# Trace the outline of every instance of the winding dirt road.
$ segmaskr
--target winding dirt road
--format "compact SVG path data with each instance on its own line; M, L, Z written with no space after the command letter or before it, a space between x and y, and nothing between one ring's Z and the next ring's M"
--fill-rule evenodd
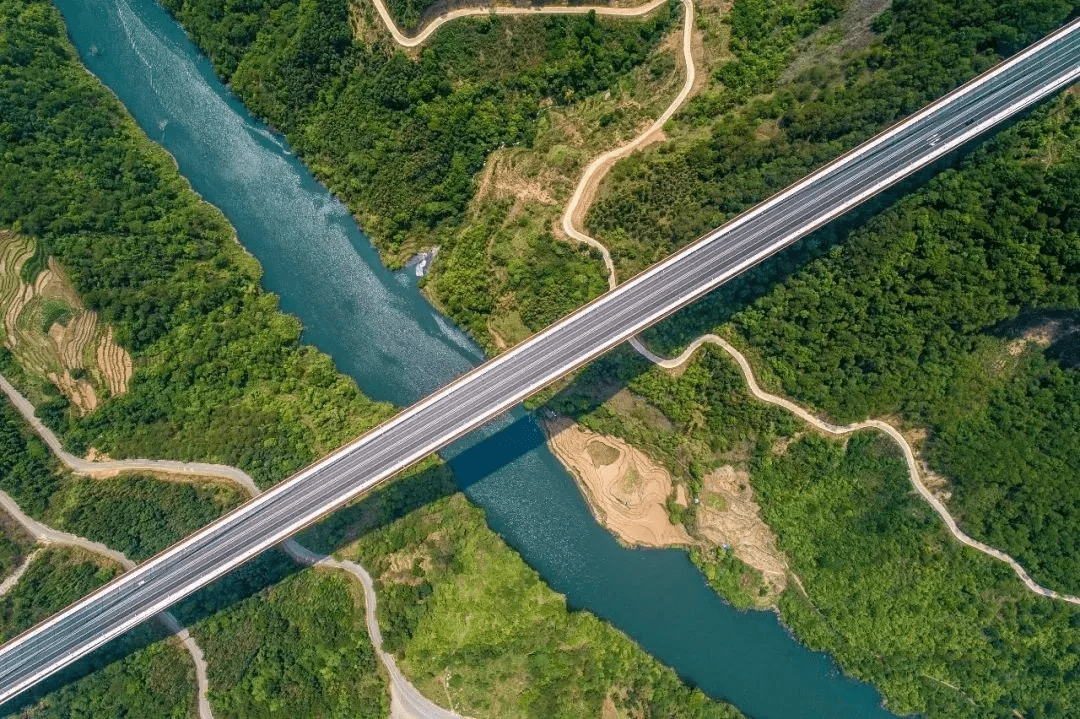
M382 650L381 634L375 613L376 597L372 579L363 567L353 562L341 561L311 551L290 539L282 546L292 558L307 565L328 567L348 572L362 583L365 595L365 618L369 635L379 657L391 678L391 719L465 719L459 714L443 709L426 698L401 674L392 655ZM63 463L76 473L100 477L118 472L143 471L223 478L237 483L253 497L262 492L250 476L237 468L226 465L166 460L133 459L102 461L90 461L68 453L54 433L36 417L33 406L1 375L0 387L36 432ZM646 131L627 144L603 154L590 163L579 182L563 216L563 229L569 237L592 246L600 252L608 269L610 286L615 286L615 269L609 252L605 246L573 227L578 207L588 205L602 176L614 163L650 141L691 94L696 76L690 43L693 27L693 0L684 0L683 63L687 73L684 85L675 100ZM600 6L477 7L456 9L434 19L414 36L406 36L392 19L383 0L372 0L378 15L395 42L404 48L414 48L424 43L445 23L462 17L492 15L582 15L594 11L600 16L640 17L651 13L670 0L653 0L637 7L615 8ZM7 495L0 493L1 503L41 541L71 544L110 557L129 569L135 565L123 555L101 544L49 528L26 516ZM200 719L213 719L207 697L208 685L204 655L190 635L170 613L160 615L166 626L180 638L191 655L196 667ZM5 591L16 582L29 564L29 556L20 568L0 586Z
M561 226L566 235L578 242L586 244L599 251L607 268L609 288L614 289L617 285L616 271L608 248L582 230L585 214L603 177L616 162L652 141L662 130L667 121L672 117L691 95L696 79L696 67L693 59L691 43L694 25L694 8L692 0L683 0L684 16L682 39L682 62L685 69L685 80L680 92L663 113L642 133L624 145L599 155L585 169L562 215Z
M673 369L683 364L704 344L713 344L727 351L738 364L753 395L761 401L782 407L820 430L835 436L842 436L858 430L872 428L884 432L900 446L906 460L911 484L939 515L953 536L962 543L1009 565L1031 591L1041 596L1080 605L1080 598L1060 593L1037 584L1019 563L1008 554L970 537L963 532L942 502L935 497L922 482L918 461L911 446L897 429L884 421L874 419L842 426L826 423L792 401L763 391L758 385L748 361L738 350L717 335L707 334L696 339L676 358L666 359L653 353L636 337L630 340L631 346L644 357L662 368ZM599 251L607 268L609 289L618 285L617 275L610 252L606 246L582 230L584 217L602 178L615 163L650 142L692 94L696 78L696 68L692 53L692 41L694 9L692 0L682 0L685 9L682 38L682 60L686 76L681 92L651 126L627 144L599 155L587 166L563 212L561 224L566 235ZM536 10L513 8L470 8L451 12L434 20L413 39L401 35L386 10L383 0L373 0L387 28L399 43L409 48L421 43L442 24L454 18L502 10L507 14L531 14ZM655 1L646 5L627 9L595 8L599 14L622 15L641 15L654 9L661 3ZM547 8L552 12L565 8ZM586 11L590 8L573 8Z
M530 7L497 6L480 6L455 9L433 19L415 35L409 36L404 34L390 15L384 0L371 0L382 22L395 41L403 48L414 48L424 43L443 25L453 20L473 16L504 15L581 15L593 12L601 16L638 17L645 15L666 3L669 0L653 0L641 6L622 8L615 8L604 6L571 6L549 5Z
M118 472L143 471L221 478L232 481L242 487L253 497L261 493L253 479L240 469L226 465L142 459L89 461L66 452L56 435L35 416L33 405L0 374L0 388L28 423L63 463L75 473L90 476L112 476ZM353 562L342 562L309 550L293 540L288 540L282 547L296 561L311 566L322 566L346 571L361 582L365 596L365 623L372 643L390 678L391 706L391 719L468 719L456 713L446 710L427 699L400 673L392 656L382 650L381 634L375 611L377 600L372 579L363 567ZM0 490L0 505L41 542L72 545L109 557L129 570L135 566L126 556L102 544L48 527L28 517L8 495ZM207 667L202 650L190 635L170 613L163 613L160 617L165 626L181 640L195 663L200 719L213 719L208 697ZM16 573L19 577L29 562L29 556ZM10 576L0 588L7 590Z
M1031 591L1042 596L1080 605L1080 598L1059 593L1044 587L1035 582L1018 562L1009 555L970 537L961 530L945 506L927 488L922 481L918 461L911 446L897 429L884 421L873 419L841 426L823 421L802 407L787 399L767 392L761 389L745 356L723 338L713 334L707 334L696 339L677 358L665 359L651 352L636 338L630 341L634 349L658 366L667 369L674 369L686 362L704 344L716 345L726 351L737 363L752 394L759 400L785 409L816 428L834 436L840 436L864 429L876 429L886 434L900 446L907 464L909 479L913 487L938 514L954 537L962 543L1009 565Z

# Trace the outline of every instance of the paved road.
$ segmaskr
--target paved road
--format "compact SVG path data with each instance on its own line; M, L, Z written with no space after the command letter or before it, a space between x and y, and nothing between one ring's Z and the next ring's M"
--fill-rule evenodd
M0 648L0 701L4 701L157 613L332 510L497 415L554 380L598 356L873 195L1038 100L1080 78L1080 21L1075 22L825 167L513 349L479 367L346 446L6 644Z
M26 515L15 501L6 492L0 491L0 507L9 514L41 543L74 546L111 558L129 571L136 565L127 556L100 543L49 527ZM207 666L201 649L190 634L169 611L158 614L158 619L172 634L176 635L193 660L196 675L197 705L200 719L214 719L208 699L208 689ZM13 587L40 550L35 550L13 575L0 584L0 596Z
M306 565L320 565L347 571L361 582L365 595L365 619L370 638L390 677L391 710L390 719L467 719L460 715L442 708L422 695L400 672L392 655L382 650L382 639L376 616L377 599L371 577L362 566L349 561L341 562L324 555L316 554L290 538L282 547L294 559ZM240 469L223 465L145 459L90 461L76 457L65 451L56 435L35 416L33 405L0 374L0 389L64 464L77 473L98 476L137 470L162 471L208 477L220 477L237 483L253 497L262 493L252 478ZM128 571L136 565L125 556L99 543L49 528L26 515L10 496L0 490L0 508L6 510L36 538L45 543L73 544L93 552L103 553L122 564ZM199 719L213 719L208 693L207 665L202 651L188 631L167 611L158 616L165 626L178 637L190 654L195 665ZM35 550L14 573L0 582L0 598L16 584L40 550Z

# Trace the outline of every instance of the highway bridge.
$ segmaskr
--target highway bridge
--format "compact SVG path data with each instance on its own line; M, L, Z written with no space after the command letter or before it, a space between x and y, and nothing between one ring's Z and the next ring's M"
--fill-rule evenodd
M0 702L7 701L53 673L142 622L507 409L562 376L593 359L886 188L1080 77L1080 23L1078 19L899 123L509 351L484 364L347 445L0 647Z

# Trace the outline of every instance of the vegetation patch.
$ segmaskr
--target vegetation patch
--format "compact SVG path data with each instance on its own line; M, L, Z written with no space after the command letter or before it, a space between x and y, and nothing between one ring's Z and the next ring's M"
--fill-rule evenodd
M0 599L0 640L6 641L75 601L120 573L121 568L111 561L77 548L48 548L39 553L15 586Z
M870 430L840 442L807 432L779 409L754 400L727 356L706 346L677 378L628 353L595 362L549 403L573 412L577 420L665 456L675 476L692 489L701 475L700 491L706 500L687 509L699 516L710 513L708 497L719 490L716 472L726 471L730 498L751 488L761 515L791 571L789 584L778 600L782 619L805 644L833 655L845 671L880 687L892 712L954 717L1069 716L1080 703L1075 680L1080 612L1074 605L1037 596L1026 588L1007 565L957 543L925 501L911 489L905 464L892 441ZM700 548L691 553L712 587L739 607L759 604L762 590L769 591L761 575L728 549ZM675 431L662 433L597 399L595 388L617 380L669 417ZM722 468L736 465L738 474Z
M354 717L358 719L382 719L388 715L389 699L380 667L365 629L362 590L356 581L339 571L309 568L226 607L191 627L207 658L211 705L223 715L243 719L273 719L277 717Z
M753 471L754 483L761 493L764 512L807 590L808 599L790 589L780 606L786 623L812 647L833 653L846 670L881 687L893 712L957 717L1070 716L1080 704L1076 681L1080 611L1073 605L1036 596L1023 586L1008 566L957 543L922 499L910 491L905 467L890 441L866 432L843 444L808 435L792 445L784 456L763 455Z
M2 372L31 396L41 417L76 455L92 447L112 457L144 457L217 462L240 467L267 486L332 450L389 415L391 408L364 398L351 380L337 373L328 357L300 344L300 324L280 312L275 297L261 290L259 266L235 243L234 232L218 211L200 200L178 173L171 157L144 136L116 99L79 64L56 9L41 0L0 1L0 56L14 58L1 96L8 116L24 119L0 126L4 154L0 159L0 227L15 228L4 236L3 292L8 309L24 282L16 258L51 257L35 280L35 288L54 276L47 286L72 309L87 307L63 326L54 322L43 343L64 329L62 348L79 346L80 352L60 354L49 371L64 378L56 362L89 368L74 386L94 386L96 397L112 396L88 414L74 408L67 394L49 392L48 382L35 395L34 364L16 349L16 358L0 353ZM94 315L99 323L94 335L80 318ZM109 381L123 369L127 391ZM229 30L243 35L243 23L232 23ZM38 336L41 324L25 325Z
M220 516L246 499L246 495L231 485L205 481L171 482L144 476L127 474L107 479L93 479L74 476L65 470L47 447L26 425L13 407L5 399L0 409L0 488L11 496L27 514L50 526L98 541L136 561L148 558Z
M0 509L0 582L4 579L18 567L22 564L34 544L34 540L16 520Z
M186 482L164 481L151 477L130 474L108 479L71 478L60 493L52 497L46 520L52 526L62 527L74 534L91 537L137 561L151 557L245 501L248 495L236 487L213 482Z

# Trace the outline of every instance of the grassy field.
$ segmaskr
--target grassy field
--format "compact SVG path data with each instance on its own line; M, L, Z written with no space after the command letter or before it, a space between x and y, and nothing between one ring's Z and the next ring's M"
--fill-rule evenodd
M672 671L655 661L623 635L585 611L568 612L564 598L548 588L535 573L485 525L482 511L469 504L441 471L429 471L399 481L381 490L302 540L322 547L347 543L340 555L363 562L376 580L379 597L378 614L386 648L397 655L403 671L424 694L467 715L481 717L563 717L602 716L639 717L737 717L739 712L684 686Z

